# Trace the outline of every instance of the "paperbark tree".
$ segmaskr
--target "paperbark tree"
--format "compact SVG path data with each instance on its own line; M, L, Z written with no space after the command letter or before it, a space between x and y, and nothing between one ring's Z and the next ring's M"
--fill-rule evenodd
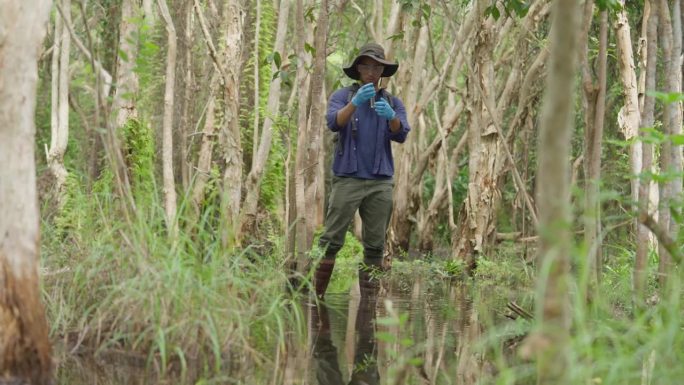
M601 256L601 250L599 237L600 231L600 214L599 189L601 170L601 148L604 124L606 84L607 50L608 37L607 35L608 15L607 11L601 11L600 20L598 63L598 77L595 83L593 78L588 56L588 39L593 17L593 3L589 0L585 5L583 34L581 39L585 45L581 55L582 79L585 128L584 169L585 177L584 238L587 249L586 269L590 286L595 289L600 278ZM588 294L594 290L589 290Z
M618 114L618 125L625 139L630 140L638 135L640 120L639 92L636 73L636 66L633 52L628 15L625 6L624 1L620 1L621 9L616 12L615 29L616 41L618 48L618 63L620 78L622 84L624 97L624 104ZM642 153L642 143L638 141L630 146L630 162L631 170L634 175L638 175L641 171ZM632 183L632 198L635 203L638 199L639 183L635 177ZM644 8L645 20L647 20L649 2L646 0Z
M271 81L265 116L263 120L263 125L260 130L261 134L257 149L252 163L252 167L245 181L245 189L246 193L242 208L240 229L241 233L240 238L254 231L261 184L272 145L274 119L279 115L280 106L281 86L282 82L280 75ZM278 20L274 48L274 52L278 52L281 58L286 57L285 44L289 15L290 1L281 1L278 14ZM273 63L272 68L274 73L280 69Z
M229 0L222 3L219 23L219 49L215 46L202 10L200 6L199 0L194 0L195 8L209 53L220 76L221 101L219 142L220 146L220 157L223 168L221 203L221 211L227 227L222 237L222 243L227 246L234 244L236 240L236 233L239 219L242 185L242 153L239 120L239 88L242 63L243 35L243 14L241 2L237 0Z
M38 76L37 64L39 51L45 34L51 2L46 0L20 1L3 0L0 4L0 58L0 164L0 221L0 382L45 385L51 383L53 368L47 324L39 286L39 213L36 187L35 144L35 127L36 91Z
M64 164L64 157L67 147L69 131L69 65L70 45L71 41L69 32L63 23L70 24L71 16L71 5L70 0L61 0L61 6L64 11L65 22L58 16L55 21L55 41L52 60L52 94L51 117L51 142L47 157L48 166L54 180L54 189L57 206L61 208L63 201L63 189L68 173Z
M681 93L682 66L681 56L682 52L681 20L679 0L673 2L673 16L670 15L670 8L666 0L660 0L659 7L660 31L662 50L661 62L663 67L664 91L668 93ZM682 159L681 148L670 140L666 140L662 144L660 156L660 170L668 175L667 181L661 186L660 195L659 224L669 234L672 239L677 239L679 228L676 218L679 214L678 202L681 198L682 186ZM681 134L682 120L681 102L666 103L664 107L663 128L664 133L669 136ZM672 257L662 243L659 248L659 282L663 288L672 269Z
M493 19L484 16L484 4L480 4L478 12L481 17L469 66L468 89L469 97L466 104L470 117L468 128L469 173L468 192L460 211L457 229L452 235L452 254L454 258L464 261L468 272L474 268L476 256L481 253L489 242L488 238L494 233L495 212L500 200L500 194L495 169L499 158L503 158L501 151L502 142L492 119L493 112L487 110L494 100L494 65L492 55L494 44L494 32Z
M165 24L167 35L167 47L165 81L163 122L162 123L162 163L164 206L168 231L171 237L175 238L177 229L176 222L177 200L173 166L173 124L174 104L175 82L175 73L177 50L177 37L175 27L167 6L166 0L159 0L157 1L160 12Z
M538 360L538 384L567 384L569 366L567 349L569 348L570 314L568 293L570 276L570 253L572 246L570 199L569 193L570 171L569 159L572 127L573 95L577 50L577 35L579 7L578 2L566 1L555 1L553 6L550 39L551 60L541 124L538 153L537 200L539 207L539 258L543 270L549 273L540 275L537 301L540 309L541 329L537 335L545 341L535 353Z
M646 64L645 73L645 91L654 90L656 86L657 46L658 14L658 0L646 2L650 5L650 15L647 22ZM645 300L645 293L647 277L647 266L649 246L649 230L642 224L637 225L637 246L633 278L635 299L639 302ZM646 92L641 113L641 128L651 128L654 124L654 115L655 101L652 95ZM650 179L645 177L640 179L638 205L638 212L649 214L649 191ZM644 141L642 147L642 170L652 170L653 150L652 145Z
M225 170L223 174L223 214L229 225L228 233L224 234L224 245L233 242L239 219L242 187L242 154L239 118L239 93L242 63L243 35L243 14L240 0L226 0L222 5L220 35L220 67L223 74L222 80L223 112L221 130L223 145L221 157L225 160Z
M138 117L136 99L139 87L138 77L135 69L138 51L137 38L139 31L138 25L133 19L139 15L139 8L135 0L123 0L121 4L121 19L119 25L119 41L118 54L116 58L116 87L113 98L112 105L112 112L115 118L113 126L117 129L121 128L131 119L135 119Z
M319 163L321 147L321 131L325 124L323 117L325 109L325 103L321 103L327 53L326 49L328 29L328 0L324 0L320 3L320 7L316 20L316 32L313 37L314 42L313 69L310 78L304 65L306 62L304 8L302 1L297 2L296 18L297 52L299 64L297 71L298 85L300 91L298 113L298 128L297 151L295 163L295 178L297 221L296 227L297 251L301 262L303 255L312 245L315 228L322 223L317 223L318 215L322 210L323 192L318 189L321 176ZM298 263L297 267L300 272L304 271L304 263Z
M202 137L197 162L195 179L191 197L196 217L199 217L201 204L204 200L206 184L209 180L212 164L212 156L215 143L216 131L215 117L216 111L216 90L218 86L219 76L215 71L210 81L207 105L206 110L206 116L202 133Z
M412 165L416 159L418 151L419 129L410 134L402 145L394 147L395 155L395 173L394 180L395 184L393 198L393 210L389 226L387 244L390 257L398 256L409 250L409 243L412 225L410 212L416 211L413 207L418 203L413 200L417 194L411 194L412 190L419 186L412 186L411 173ZM415 112L419 91L424 78L428 48L428 28L427 23L423 22L417 33L410 35L414 38L407 38L407 47L415 47L413 51L413 62L409 65L399 66L397 81L402 84L402 98L408 114L407 118L410 127L417 127L419 116Z
M324 178L323 170L320 166L320 154L322 150L322 138L323 130L326 126L324 117L327 105L325 96L323 95L324 83L326 72L327 45L328 35L328 0L320 0L319 5L319 11L317 17L314 38L313 71L311 75L311 101L307 126L309 133L309 141L307 145L307 164L304 170L306 177L307 208L308 238L313 242L313 235L316 228L322 225L323 214L324 191L321 191L319 182Z

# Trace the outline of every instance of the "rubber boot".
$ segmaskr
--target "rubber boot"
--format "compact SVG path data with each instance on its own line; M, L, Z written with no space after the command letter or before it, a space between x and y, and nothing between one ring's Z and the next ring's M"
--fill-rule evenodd
M373 261L367 261L359 265L359 285L361 298L375 298L379 292L380 284L380 275L382 271L381 266L381 260Z
M319 263L314 274L314 285L316 297L319 299L323 299L332 275L334 269L335 261L334 259L322 259Z

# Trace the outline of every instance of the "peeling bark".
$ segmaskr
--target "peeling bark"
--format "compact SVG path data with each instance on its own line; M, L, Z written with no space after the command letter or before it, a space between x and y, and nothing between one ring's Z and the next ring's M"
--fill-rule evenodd
M167 48L166 65L163 120L162 127L162 160L163 182L164 206L166 217L167 230L171 238L175 238L177 230L176 222L177 200L175 182L173 168L173 124L176 58L177 38L176 31L167 6L166 0L157 0L161 15L165 23L167 34Z
M51 143L47 156L48 167L54 179L54 188L57 205L60 210L64 202L64 187L68 174L64 162L64 158L67 148L69 132L69 100L68 102L70 76L69 76L70 34L63 24L61 18L56 18L55 25L55 49L53 53L52 70L52 90L53 94L52 99ZM71 24L71 5L70 0L61 0L61 5L64 10L64 23Z
M647 34L645 80L645 90L654 90L656 86L657 47L658 41L657 31L658 27L658 0L646 2L650 5L650 15L647 21ZM650 244L649 240L650 234L648 228L640 223L637 227L637 241L633 281L635 298L639 301L645 300L645 293L647 277L647 267L648 253ZM646 94L644 97L643 108L641 112L641 127L654 127L654 115L655 101L653 96ZM638 212L649 212L650 208L649 199L649 190L650 182L647 177L640 180L639 189ZM642 146L642 170L652 170L653 148L651 144L644 142Z
M0 378L0 382L46 385L52 382L53 370L46 318L39 287L39 215L36 186L36 167L34 158L36 93L38 74L37 64L39 50L45 35L50 7L50 1L29 0L4 2L0 18L0 82L0 162L3 166L0 170Z
M537 298L541 312L541 329L534 335L546 342L533 351L537 359L538 384L566 384L569 378L568 346L571 321L570 304L568 295L570 274L570 253L572 248L570 191L570 166L569 162L572 130L574 87L578 36L579 6L577 2L556 1L553 8L550 36L551 59L547 81L547 91L542 115L538 154L537 199L540 217L539 227L540 241L538 255L544 270L549 271L538 281L539 293L544 293ZM528 337L527 345L534 339Z

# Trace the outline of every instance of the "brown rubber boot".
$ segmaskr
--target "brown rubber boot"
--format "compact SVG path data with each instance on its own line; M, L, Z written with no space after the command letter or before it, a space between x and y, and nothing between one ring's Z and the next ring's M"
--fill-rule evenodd
M316 297L320 299L323 299L332 275L335 263L335 259L322 259L316 269L314 276L314 285Z
M365 298L376 297L379 291L380 285L380 275L382 271L380 264L370 264L362 263L359 267L359 285L361 298Z

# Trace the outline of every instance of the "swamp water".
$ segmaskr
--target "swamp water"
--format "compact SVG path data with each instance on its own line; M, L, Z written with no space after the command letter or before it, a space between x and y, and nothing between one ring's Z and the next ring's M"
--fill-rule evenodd
M129 356L124 353L100 354L97 360L66 356L58 370L58 384L83 385L186 384L232 384L339 385L364 384L368 385L391 384L474 384L497 375L489 357L485 359L482 341L487 338L483 324L499 323L504 318L500 312L489 312L484 322L481 308L502 309L501 305L473 306L468 287L443 285L428 292L417 284L411 290L384 289L376 296L361 296L356 286L350 294L328 294L323 304L305 298L299 304L301 312L306 318L306 333L289 332L284 341L275 342L273 347L257 354L263 358L257 362L241 362L239 370L230 370L229 374L212 376L192 374L203 371L188 363L175 374L167 374L162 378L156 374L160 371L144 357Z

